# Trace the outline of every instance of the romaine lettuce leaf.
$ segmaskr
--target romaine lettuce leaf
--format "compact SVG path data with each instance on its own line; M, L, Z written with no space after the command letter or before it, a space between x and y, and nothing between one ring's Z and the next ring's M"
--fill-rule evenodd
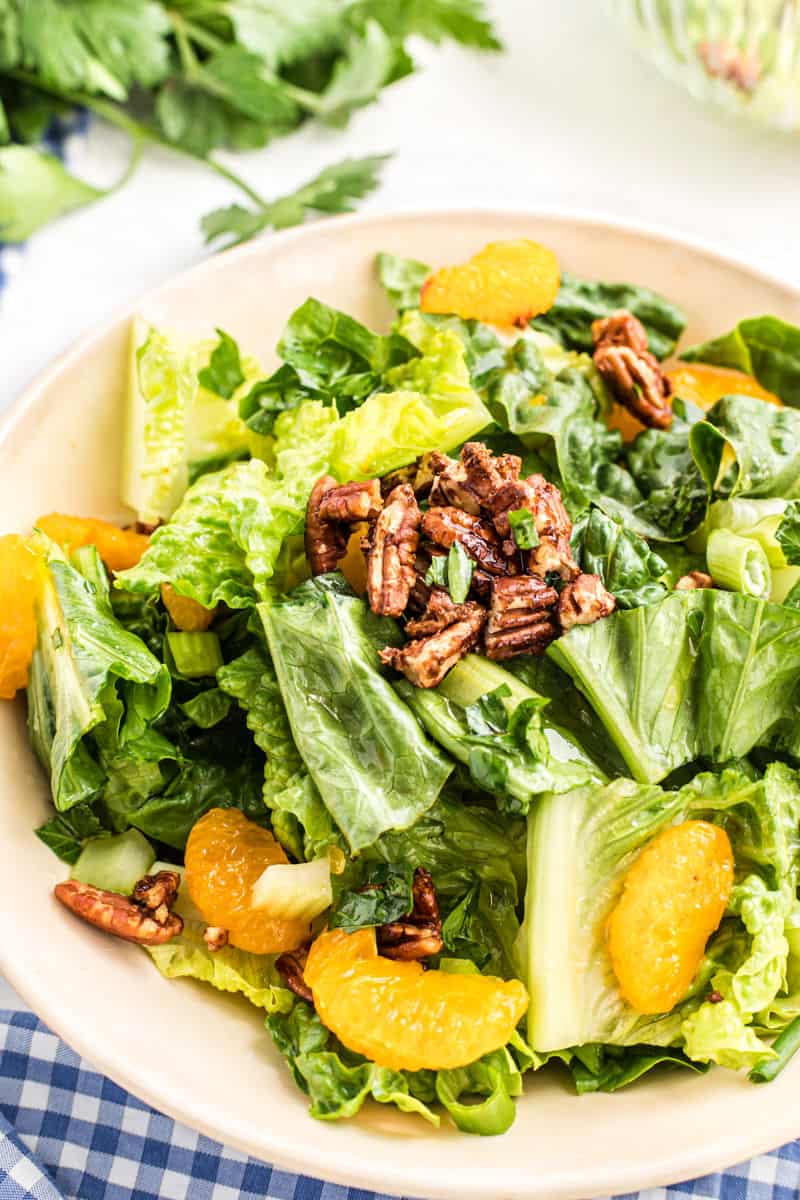
M419 261L386 252L380 252L376 258L376 267L378 278L390 301L399 312L419 307L421 287L431 273L431 267Z
M575 557L584 572L599 575L607 589L613 594L619 608L626 609L654 603L667 597L668 589L663 580L668 568L666 563L639 534L626 528L622 522L609 516L596 507L592 508L578 520L573 527L572 544Z
M685 360L703 362L739 370L755 377L762 386L777 395L788 405L800 408L800 328L771 315L744 319L729 333L711 341L691 347L680 355Z
M545 701L516 676L479 655L469 655L455 666L436 689L417 689L401 679L394 687L432 737L452 756L467 767L474 785L495 796L499 807L508 812L525 813L536 796L544 792L562 792L593 779L604 779L603 773L571 734L549 721ZM487 720L488 713L478 711L489 703L498 715Z
M169 519L178 505L187 485L187 423L197 386L196 379L184 355L167 336L137 317L132 324L121 493L123 501L135 510L140 521L150 524Z
M800 494L800 413L788 408L778 408L755 397L733 395L721 398L708 413L705 420L694 425L689 436L690 447L709 490L723 496L780 497L788 500Z
M170 700L170 674L139 638L124 629L115 619L109 602L107 576L94 547L83 548L78 558L92 578L71 564L56 545L38 534L37 544L43 555L42 584L37 610L38 640L31 667L28 697L29 734L37 755L49 772L54 805L61 812L97 798L107 778L90 735L104 726L119 744L135 744L165 712Z
M663 1046L683 1043L689 1058L735 1066L749 1065L769 1052L758 1036L759 1013L770 1014L781 996L788 996L787 970L790 946L785 932L797 908L800 805L800 776L777 762L759 780L738 769L702 775L677 792L624 780L541 799L528 818L528 886L521 944L531 999L528 1026L530 1044L538 1053L591 1044ZM646 844L666 826L687 819L704 819L723 825L732 842L737 876L724 923L708 945L705 959L685 998L670 1013L645 1016L630 1008L619 993L603 932L628 870Z
M595 1092L614 1092L633 1083L658 1066L687 1068L697 1073L705 1073L707 1065L692 1061L682 1050L644 1046L624 1047L591 1045L577 1048L569 1064L578 1096Z
M341 836L316 787L295 745L274 668L263 647L257 644L217 672L217 681L222 691L234 698L247 715L247 723L256 743L265 754L263 801L272 814L273 832L296 858L311 860L323 852L327 846L341 843Z
M735 593L709 589L669 596L658 604L617 613L590 626L577 627L551 645L547 652L585 694L636 779L645 782L658 781L679 766L702 757L717 763L746 755L753 747L778 742L790 750L797 738L797 718L794 694L800 679L800 612Z
M386 830L408 828L434 803L453 767L425 736L414 718L378 669L378 647L397 641L398 631L394 622L373 616L364 601L352 594L340 576L324 576L301 585L288 596L260 609L271 656L295 742L326 806L354 852L370 845Z
M235 359L223 372L224 363L212 372L211 363L229 343L221 340L218 344L205 340L191 346L188 351L189 368L197 380L197 387L188 414L186 438L186 456L190 481L207 471L211 462L218 461L222 466L238 457L262 456L262 441L249 430L239 413L239 401L262 377L261 365L253 356L239 353L234 341ZM221 387L230 394L226 396L215 389ZM228 358L233 358L233 350L228 348ZM219 331L222 339L228 336Z
M532 326L547 333L558 340L567 348L589 352L593 349L591 325L594 320L607 317L617 309L627 309L640 319L648 334L649 350L662 360L672 354L686 324L686 318L682 311L663 297L647 288L629 284L582 280L567 273L562 273L560 291L549 311L531 321Z
M211 953L203 938L205 925L201 922L185 920L182 934L163 945L145 947L159 972L168 979L191 978L209 984L220 991L241 994L252 1004L270 1014L291 1012L294 999L293 994L282 985L281 978L274 966L274 957L247 953L229 945Z

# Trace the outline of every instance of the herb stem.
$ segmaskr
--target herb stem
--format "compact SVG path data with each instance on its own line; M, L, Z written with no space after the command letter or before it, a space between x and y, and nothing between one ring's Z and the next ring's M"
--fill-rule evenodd
M776 1057L765 1058L756 1063L749 1073L748 1078L753 1083L766 1083L774 1079L786 1066L794 1055L800 1048L800 1017L796 1017L778 1037L772 1045L772 1049Z
M267 201L240 176L210 155L200 155L159 135L157 131L126 113L122 108L112 102L86 94L63 91L46 85L36 76L19 68L6 72L8 77L73 105L89 109L108 122L127 133L137 146L122 182L128 179L138 163L143 144L148 143L163 146L178 154L203 164L230 183L261 209L267 208Z

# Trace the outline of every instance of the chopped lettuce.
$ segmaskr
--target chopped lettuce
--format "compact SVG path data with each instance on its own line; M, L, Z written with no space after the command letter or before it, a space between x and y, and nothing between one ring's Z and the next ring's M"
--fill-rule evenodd
M762 386L778 396L788 405L800 408L800 328L772 315L744 319L729 333L705 343L694 346L684 351L681 356L685 360L702 362L735 369L755 377Z
M554 303L548 311L531 322L534 328L544 331L570 349L591 352L593 345L591 326L594 320L610 316L616 310L625 309L633 313L643 324L647 332L649 349L661 360L672 354L686 324L686 317L678 307L650 289L631 284L587 281L563 272L559 292Z
M533 1051L541 1053L597 1043L620 1046L681 1046L692 1060L747 1067L770 1052L758 1035L761 1016L788 994L789 943L786 933L797 907L800 801L800 776L782 764L774 763L760 780L737 768L700 776L677 792L620 779L602 787L585 787L562 796L543 797L528 818L528 886L525 917L520 943L531 1000L527 1031ZM627 872L644 846L666 826L691 818L719 822L731 838L736 864L736 881L723 925L708 945L704 962L683 1000L669 1013L642 1016L621 997L605 942L604 929Z
M421 287L431 273L431 267L417 260L406 258L386 252L380 252L376 259L376 267L378 278L390 301L399 312L419 307Z
M779 408L754 397L733 395L721 398L708 413L705 420L694 424L689 436L690 448L709 490L723 496L779 497L790 499L800 495L800 413L791 408Z
M794 692L800 680L800 612L737 593L709 589L675 594L654 605L616 613L590 626L577 627L548 647L548 655L582 689L635 778L643 782L658 781L678 767L702 757L717 763L746 755L754 747L777 743L791 749L798 737Z
M572 539L573 551L582 571L599 575L607 589L613 594L618 607L624 609L655 603L665 598L669 590L663 581L668 565L639 534L626 528L622 521L612 518L598 508L593 507L574 524Z
M272 956L257 955L240 950L230 945L214 952L210 951L203 938L204 923L186 920L181 934L167 943L146 948L157 969L168 979L189 978L209 984L220 991L241 994L252 1004L271 1014L291 1012L294 996L283 986Z
M94 547L84 548L79 558L91 575L90 579L69 562L57 546L38 534L38 545L45 559L37 609L37 645L32 661L28 694L29 731L33 747L49 774L54 805L60 813L97 798L107 778L99 759L97 736L123 747L135 745L166 710L170 697L170 678L166 669L137 636L125 630L115 619L109 602L107 576Z
M525 813L536 796L547 791L562 792L593 779L603 779L603 773L570 733L549 721L545 700L514 675L479 655L469 655L452 669L436 689L419 689L401 680L394 687L428 732L450 755L467 767L474 785L495 796L499 807L508 812Z
M260 612L294 740L324 802L354 852L370 845L386 830L408 828L433 804L453 767L426 737L406 705L399 699L378 668L378 648L397 641L398 631L393 621L373 616L365 602L355 596L338 574L310 580Z
M188 483L186 442L188 416L197 386L195 378L183 354L167 336L137 317L132 323L130 361L121 492L123 501L134 509L140 521L150 524L169 519L179 503Z

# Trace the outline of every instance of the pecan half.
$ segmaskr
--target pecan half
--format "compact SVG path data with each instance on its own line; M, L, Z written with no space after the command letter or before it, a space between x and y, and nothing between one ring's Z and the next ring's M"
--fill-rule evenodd
M432 877L426 869L419 867L414 871L413 886L413 909L409 915L378 927L376 931L377 946L380 954L393 960L410 961L417 960L439 953L443 947L441 917Z
M494 456L482 442L466 443L462 449L459 462L450 459L436 475L430 495L431 505L454 506L473 515L478 515L505 481L518 477L522 460L513 455Z
M558 601L558 593L535 576L520 576L506 579L496 579L493 584L490 614L484 638L487 658L495 660L504 660L523 653L540 655L559 634L559 628L552 611L553 607Z
M352 482L339 486L331 476L322 476L313 487L307 506L305 536L306 553L313 575L323 574L335 569L346 553L350 527L377 516L382 504L379 480Z
M704 41L697 46L697 53L708 75L729 82L746 94L751 94L756 88L761 78L762 64L753 52L741 49L731 42L723 39L715 41Z
M139 901L72 880L57 884L54 890L56 898L73 913L88 923L125 940L144 945L165 944L183 931L183 920L169 911L163 912L166 905L164 900L151 910L145 900ZM158 874L173 876L180 882L176 872L162 872ZM159 876L148 877L158 881Z
M528 554L528 570L542 577L549 573L555 573L568 582L579 574L579 568L573 558L570 544L572 524L561 497L560 490L538 473L523 480L511 481L503 485L492 500L491 507L495 529L504 540L504 548L509 555L516 550L509 520L510 513L524 508L531 512L539 542Z
M410 638L424 638L438 633L459 621L469 619L479 606L472 602L457 604L453 602L448 592L441 588L433 588L430 593L426 607L422 615L406 623L406 632Z
M698 570L694 570L683 576L678 579L674 586L674 590L690 590L705 589L713 587L713 581L711 575L705 572Z
M229 937L229 933L226 929L215 926L207 926L203 934L203 939L210 952L215 953L223 949L228 945Z
M644 424L651 427L664 429L670 426L672 419L672 410L668 400L671 390L669 381L662 371L659 362L648 349L647 333L639 320L626 310L618 310L608 317L594 321L592 325L592 335L595 347L593 357L595 365L616 399Z
M277 970L290 990L301 999L313 1004L313 995L304 978L304 969L308 954L309 946L303 946L297 950L281 954L276 960L275 965Z
M370 530L367 554L367 593L370 606L375 614L398 617L405 611L416 576L415 568L421 516L413 490L409 484L400 484L389 493L384 506Z
M599 576L588 574L580 574L575 580L564 587L559 597L558 614L562 629L566 631L576 625L588 625L611 614L617 605L615 599L606 589Z
M135 885L130 899L153 917L160 925L166 921L176 901L180 884L180 874L175 871L160 871L154 875L145 875Z
M468 614L430 637L412 640L400 649L387 647L380 654L382 662L401 672L415 686L426 688L435 687L453 666L475 646L485 623L487 614L483 608L475 603L458 607L469 610Z
M476 516L451 506L429 508L422 518L422 532L432 543L447 549L458 541L470 557L485 571L491 575L505 575L514 573L514 569L504 556L496 534L490 524Z

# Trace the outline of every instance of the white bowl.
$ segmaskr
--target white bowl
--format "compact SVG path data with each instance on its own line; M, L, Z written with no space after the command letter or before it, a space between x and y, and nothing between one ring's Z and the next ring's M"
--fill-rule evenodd
M0 705L0 814L5 860L0 876L0 968L43 1020L98 1069L157 1108L207 1134L281 1167L379 1191L457 1200L575 1198L624 1192L692 1177L733 1163L800 1135L800 1061L767 1087L753 1087L740 1076L716 1069L701 1079L685 1073L661 1074L618 1094L575 1098L563 1074L547 1071L530 1079L511 1132L494 1139L471 1138L374 1105L353 1122L313 1122L253 1007L196 984L163 980L139 949L101 935L68 915L51 896L65 868L31 833L49 811L46 783L27 745L23 702ZM118 476L128 317L138 310L155 323L199 335L221 325L268 362L287 315L311 293L379 327L391 316L373 276L373 255L381 248L436 263L459 261L492 239L528 236L552 246L566 269L590 277L631 280L660 290L687 309L690 342L724 332L741 317L769 311L800 323L800 293L730 260L666 236L569 216L451 212L331 220L276 236L210 260L165 284L63 357L26 390L0 436L0 510L6 530L25 530L38 515L53 510L118 518Z

